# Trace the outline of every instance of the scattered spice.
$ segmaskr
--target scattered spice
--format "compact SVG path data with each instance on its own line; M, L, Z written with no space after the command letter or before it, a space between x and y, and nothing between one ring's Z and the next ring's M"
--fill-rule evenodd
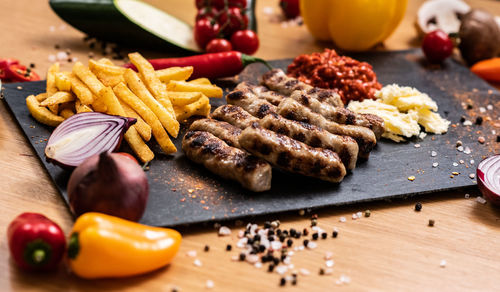
M481 125L483 121L483 118L480 116L476 118L475 124L477 125Z
M435 223L435 220L431 219L429 219L428 224L429 227L433 227Z
M481 137L478 137L478 141L480 144L484 144L485 142L485 138L483 136L479 136Z
M226 251L231 251L232 249L232 245L231 244L227 244L226 247Z
M209 245L205 245L204 250L206 252L208 252L210 249Z
M476 202L480 203L481 204L486 204L487 201L483 198L484 197L479 196L477 197L476 198Z
M286 280L283 276L280 280L280 286L285 286L286 282Z
M332 233L332 237L335 238L337 238L338 235L338 231L336 230L335 229Z
M410 181L414 181L415 180L415 176L409 176L408 179Z
M422 209L422 204L419 202L418 201L415 205L415 211L420 212Z
M370 217L371 215L371 211L370 210L366 210L365 213L365 217Z

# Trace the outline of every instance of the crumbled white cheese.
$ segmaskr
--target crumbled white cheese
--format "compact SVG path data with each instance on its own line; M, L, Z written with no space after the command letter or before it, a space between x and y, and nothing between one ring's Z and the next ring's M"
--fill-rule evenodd
M382 137L398 142L405 141L405 138L409 138L413 136L418 136L422 139L427 135L419 130L422 125L427 133L441 134L446 133L450 124L448 120L444 119L436 112L438 108L437 104L427 94L423 93L412 87L403 87L393 84L384 87L375 93L376 100L353 101L349 103L348 109L360 113L374 114L384 119L385 131Z

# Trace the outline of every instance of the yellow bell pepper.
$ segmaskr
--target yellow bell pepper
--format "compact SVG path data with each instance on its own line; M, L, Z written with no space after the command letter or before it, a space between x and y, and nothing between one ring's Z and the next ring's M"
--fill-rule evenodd
M68 249L69 264L72 270L77 276L88 279L126 277L146 273L167 265L177 253L182 239L180 233L172 229L152 227L104 214L91 212L84 214L78 218L73 227L69 242Z
M339 48L350 51L361 51L369 49L378 43L384 41L396 28L404 16L408 0L304 0L300 2L301 14L307 27L313 36L320 40L332 40Z

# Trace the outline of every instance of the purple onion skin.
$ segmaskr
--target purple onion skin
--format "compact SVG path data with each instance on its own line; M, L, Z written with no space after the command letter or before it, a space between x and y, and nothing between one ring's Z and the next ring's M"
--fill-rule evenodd
M486 186L485 185L482 179L478 178L477 182L480 190L483 195L487 199L492 203L498 206L500 206L500 196L496 194Z
M87 212L99 212L136 222L140 220L145 210L148 197L149 189L148 181L146 175L143 170L135 161L122 155L115 153L104 152L90 157L74 170L68 183L68 195L71 208L75 215L79 216Z

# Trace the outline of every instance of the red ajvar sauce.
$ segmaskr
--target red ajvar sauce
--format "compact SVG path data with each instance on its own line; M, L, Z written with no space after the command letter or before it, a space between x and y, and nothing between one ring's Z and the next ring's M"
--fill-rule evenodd
M371 65L365 62L360 62L347 56L339 56L334 50L326 49L323 53L314 53L310 55L305 54L297 56L294 60L288 67L288 75L308 84L316 87L332 89L337 91L345 105L352 100L374 99L374 95L376 91L382 88L382 85L379 83Z

